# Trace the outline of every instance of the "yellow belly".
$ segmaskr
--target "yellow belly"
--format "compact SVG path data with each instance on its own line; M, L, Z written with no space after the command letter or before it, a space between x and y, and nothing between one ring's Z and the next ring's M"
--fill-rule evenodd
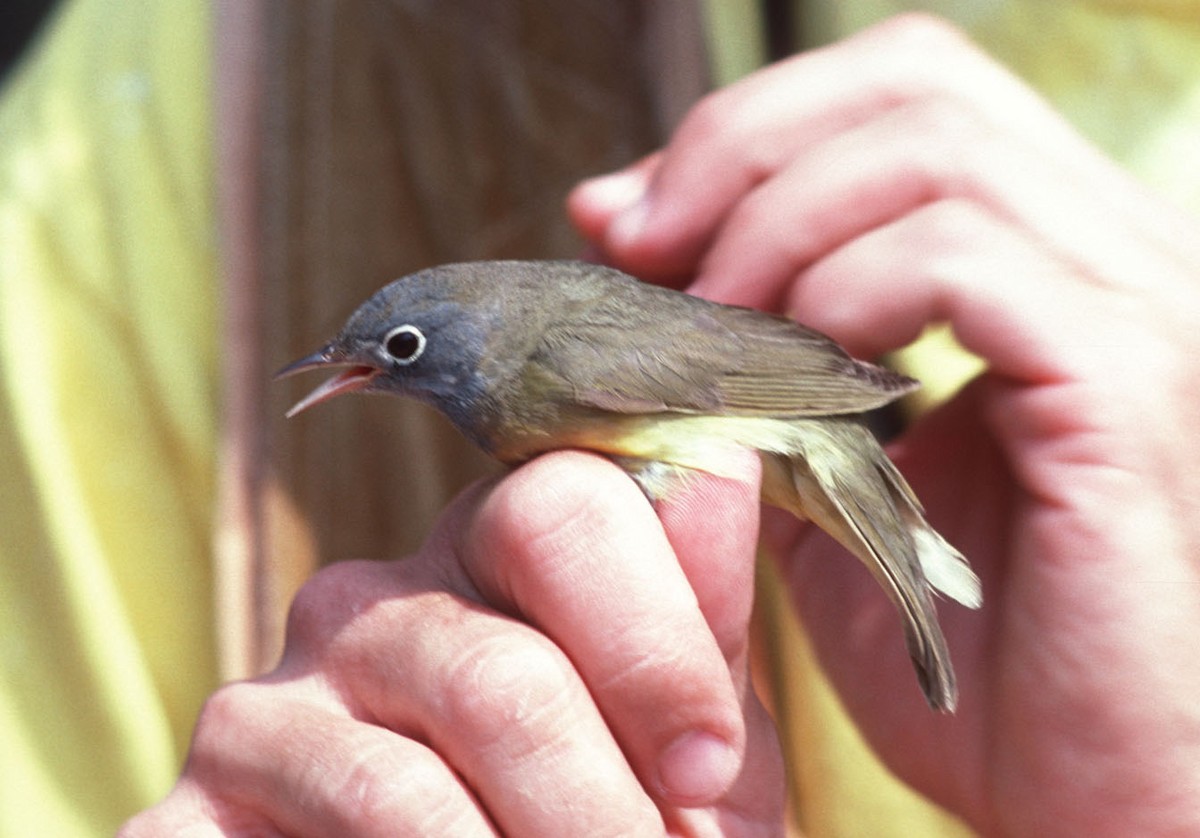
M766 503L786 509L801 517L812 517L797 489L792 460L826 456L837 449L827 430L830 422L848 421L843 419L802 419L788 420L759 417L659 414L635 416L611 416L557 429L553 437L525 438L521 453L509 459L522 460L551 449L578 448L608 455L637 477L644 490L653 497L664 496L681 471L695 470L733 479L740 474L732 462L743 448L758 451L763 463L762 498Z

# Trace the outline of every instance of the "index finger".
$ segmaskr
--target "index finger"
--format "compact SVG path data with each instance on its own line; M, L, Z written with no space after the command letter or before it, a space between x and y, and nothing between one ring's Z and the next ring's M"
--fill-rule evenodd
M706 97L690 111L661 155L655 158L652 177L644 177L646 192L622 212L599 212L585 185L572 196L573 217L587 221L589 238L600 239L605 253L618 265L638 275L657 279L694 273L713 236L739 201L807 148L917 100L940 99L967 102L1016 135L1035 128L1042 145L1059 149L1055 156L1069 164L1078 154L1077 144L1058 118L1047 119L1050 110L948 24L923 15L900 15L835 45L807 52L764 69ZM610 219L601 237L596 215Z
M518 614L548 636L566 653L584 680L646 789L668 803L691 806L714 801L728 790L741 769L746 735L738 688L719 642L658 518L630 479L605 459L577 452L557 452L538 458L499 483L478 506L468 528L458 535L458 552L473 581L489 601ZM753 548L747 557L730 556L731 574L753 574ZM751 546L757 527L757 514L729 525L748 533ZM734 598L752 596L752 585L731 585ZM728 623L736 622L738 609L730 606ZM705 601L717 602L710 590Z

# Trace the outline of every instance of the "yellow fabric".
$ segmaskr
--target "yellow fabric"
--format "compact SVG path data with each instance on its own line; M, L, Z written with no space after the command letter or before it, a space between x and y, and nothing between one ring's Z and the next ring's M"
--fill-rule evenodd
M842 709L839 699L819 668L815 654L791 608L788 594L772 562L760 561L757 585L756 614L764 629L757 635L765 641L770 687L769 696L789 770L790 834L814 838L860 838L865 835L874 838L950 838L972 834L955 818L937 808L893 777L880 763Z
M64 8L0 99L0 561L0 836L77 836L110 834L124 817L162 796L175 776L199 703L215 683L209 559L217 356L211 208L207 5L199 0L168 3L121 0L80 0Z
M719 87L750 73L764 64L767 59L767 48L761 37L765 21L760 0L701 0L701 9L706 28L710 35L709 68L715 86Z
M811 44L833 41L902 11L925 10L951 20L1038 90L1086 136L1162 194L1200 213L1200 0L922 0L797 0L797 26ZM898 783L866 748L822 676L776 582L760 588L760 610L770 638L776 704L789 761L796 822L808 837L835 838L922 836L937 838L972 834L964 826ZM917 408L924 409L948 397L982 368L978 360L959 350L948 330L937 326L897 359L900 366L924 381ZM758 37L758 20L740 2L713 15L707 17L718 82L727 83L746 71L747 44Z

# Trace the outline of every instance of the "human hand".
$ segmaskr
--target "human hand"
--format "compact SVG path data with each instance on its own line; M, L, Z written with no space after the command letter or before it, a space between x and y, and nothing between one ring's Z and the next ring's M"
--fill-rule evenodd
M1200 833L1200 603L1194 557L1200 544L1200 448L1191 444L1200 396L1194 360L1200 347L1200 225L1146 192L1086 143L1032 93L943 24L919 16L893 20L843 43L781 63L710 96L688 115L667 148L619 174L584 183L568 201L573 219L605 260L629 272L665 281L692 279L691 291L720 301L781 310L869 357L906 345L930 322L949 321L960 341L987 361L989 370L892 448L940 531L968 556L984 581L982 612L942 609L963 692L956 718L930 715L914 688L894 618L870 577L818 533L772 518L767 528L824 665L870 742L898 775L987 834L1151 835Z
M743 482L696 476L653 512L633 483L611 464L593 455L566 452L541 457L498 482L469 490L448 510L422 551L404 562L340 562L322 571L302 589L290 614L286 652L274 673L218 691L205 706L181 780L165 801L124 826L122 838L154 835L602 835L773 834L782 827L783 772L772 725L748 684L747 637L758 521L757 459L746 456Z

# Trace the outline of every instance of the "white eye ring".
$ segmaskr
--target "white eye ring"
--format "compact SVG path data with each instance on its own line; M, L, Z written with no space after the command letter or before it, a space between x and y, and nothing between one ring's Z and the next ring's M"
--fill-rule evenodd
M424 352L426 345L426 339L423 333L415 326L406 324L395 328L387 333L381 344L384 351L393 362L402 365L409 365L416 361Z

